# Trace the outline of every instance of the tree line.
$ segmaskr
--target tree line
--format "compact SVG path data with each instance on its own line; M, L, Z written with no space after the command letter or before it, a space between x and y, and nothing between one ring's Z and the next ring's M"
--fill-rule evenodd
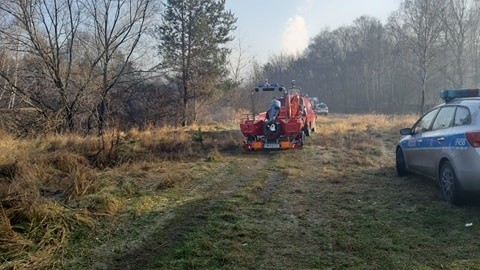
M390 15L384 26L377 18L363 16L355 20L352 25L332 30L326 29L314 37L305 51L297 56L280 55L272 56L269 61L263 68L263 77L285 82L291 77L303 83L303 87L310 95L315 96L328 103L332 111L351 113L377 112L382 113L403 113L410 112L421 113L439 102L439 90L447 88L478 88L480 72L480 0L406 0L401 2L399 8Z
M0 2L0 92L0 106L4 109L33 109L41 126L56 132L75 131L103 133L108 126L126 126L152 124L162 121L166 124L186 124L197 120L196 109L202 101L212 99L216 94L214 90L225 81L227 55L230 51L225 44L233 39L231 32L235 27L236 17L225 9L225 0L61 0L8 0ZM157 59L147 67L146 60Z
M350 25L331 30L326 28L315 36L304 51L297 55L272 55L265 64L246 58L239 39L234 58L232 52L236 19L235 14L226 9L224 0L0 0L0 113L28 109L34 113L36 124L44 129L59 132L103 133L109 127L144 127L150 125L183 125L210 120L233 120L233 113L242 109L259 108L272 96L255 97L252 93L253 86L267 79L287 85L293 79L311 96L316 96L329 105L331 112L362 113L367 112L390 113L423 112L438 101L438 90L446 88L476 87L480 74L480 0L403 0L384 25L376 18L364 16L357 19Z

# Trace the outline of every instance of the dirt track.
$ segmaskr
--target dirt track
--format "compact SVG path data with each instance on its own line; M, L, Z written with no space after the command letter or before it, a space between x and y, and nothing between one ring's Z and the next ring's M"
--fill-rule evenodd
M235 154L225 157L226 164L220 173L213 175L211 184L201 185L191 190L191 194L202 194L201 197L173 209L171 217L166 220L164 215L159 215L158 219L164 219L143 244L125 254L120 255L109 268L123 269L223 267L227 269L261 268L266 269L293 268L315 268L323 265L322 258L336 249L336 239L325 238L320 228L333 229L339 226L331 222L344 212L338 204L346 204L350 201L365 197L365 191L351 186L362 186L362 174L373 174L382 177L394 177L393 166L386 167L382 164L360 168L353 156L345 156L319 134L314 134L309 137L304 150L293 150L278 152L259 152L244 154ZM213 256L208 254L219 252L214 246L226 236L209 232L213 222L220 222L238 228L231 231L232 235L225 247L220 247L222 254ZM192 241L192 237L207 237L205 250L194 250L182 255L186 246ZM193 265L186 264L180 256L191 257L214 256L201 263ZM358 179L347 179L347 174L357 171ZM392 160L388 160L389 165L393 165ZM224 250L230 248L235 251Z
M97 268L130 269L390 269L434 268L464 266L477 265L475 261L480 255L474 251L477 243L468 233L460 235L466 215L475 224L478 220L470 218L479 210L475 207L464 209L445 208L435 185L431 182L414 176L401 179L396 176L394 165L394 149L399 127L382 128L392 122L390 117L376 118L360 118L328 117L319 122L318 132L309 137L303 150L244 154L236 153L225 153L218 169L206 175L204 179L186 190L191 199L164 212L152 213L150 222L157 224L146 229L147 239L128 251L115 255L115 260Z
M204 226L206 215L218 204L232 196L241 189L249 188L252 177L261 171L269 157L261 154L258 156L249 155L236 156L235 161L228 165L224 174L217 176L217 180L215 185L202 186L196 190L192 190L192 192L205 194L204 199L193 201L175 210L173 217L166 222L164 227L161 227L156 231L151 232L151 238L141 246L124 255L117 259L111 269L143 269L146 267L160 267L162 264L162 257L166 251L182 244L183 239L185 235ZM275 186L269 186L266 191L259 192L263 198L274 192ZM159 216L160 220L165 217Z

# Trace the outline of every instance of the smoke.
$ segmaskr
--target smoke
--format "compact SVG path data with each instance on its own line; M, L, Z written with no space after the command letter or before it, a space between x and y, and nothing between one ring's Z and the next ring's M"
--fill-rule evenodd
M302 16L297 15L292 18L289 18L287 22L286 27L282 35L282 42L281 46L282 50L289 54L295 54L299 53L305 49L308 44L309 36L307 26L305 20Z

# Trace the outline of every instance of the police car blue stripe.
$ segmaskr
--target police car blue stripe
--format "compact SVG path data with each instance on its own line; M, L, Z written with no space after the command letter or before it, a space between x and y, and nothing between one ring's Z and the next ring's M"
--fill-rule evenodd
M401 143L402 148L414 150L415 149L435 148L450 149L466 149L471 146L466 138L465 133L458 133L460 134L445 135L441 136L423 137L416 138L412 136L404 139ZM438 140L442 138L444 140Z

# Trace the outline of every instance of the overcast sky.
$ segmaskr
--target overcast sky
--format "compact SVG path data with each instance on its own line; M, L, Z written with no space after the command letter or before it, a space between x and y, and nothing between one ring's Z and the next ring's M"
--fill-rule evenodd
M384 24L392 11L397 10L402 0L226 0L226 8L232 11L238 19L237 24L236 36L241 40L242 48L249 55L255 58L259 63L265 63L270 55L283 53L292 54L300 52L306 48L310 39L326 28L333 30L341 26L348 26L357 18L363 15L367 15L377 18Z

